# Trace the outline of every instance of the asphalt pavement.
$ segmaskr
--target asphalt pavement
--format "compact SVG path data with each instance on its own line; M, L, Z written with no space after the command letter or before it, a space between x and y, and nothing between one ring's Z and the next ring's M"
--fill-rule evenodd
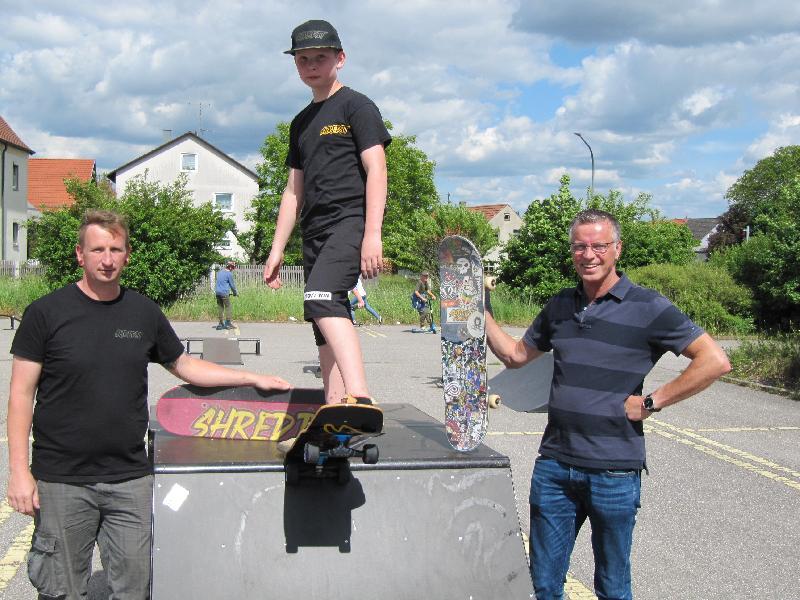
M635 533L632 560L634 597L645 600L690 599L707 600L767 598L800 600L798 553L800 542L800 402L719 381L702 393L655 415L646 421L649 473L643 476L642 504ZM409 325L365 325L358 328L371 392L378 402L409 403L440 421L443 417L439 336L412 332ZM243 354L246 369L280 375L299 387L317 387L321 382L302 368L317 362L310 325L302 323L242 323L238 335L243 338L260 339L261 356ZM510 457L521 528L527 532L529 479L547 414L517 412L505 405L490 412L490 428L485 443ZM27 579L24 562L32 528L31 518L12 512L5 501L0 504L0 598L27 600L37 598ZM592 598L593 563L588 523L578 537L570 566L566 597L573 599ZM676 376L689 361L667 354L647 378L645 389L650 390ZM152 407L160 394L180 382L159 366L151 365L149 401ZM180 337L232 336L213 329L211 323L173 323ZM0 357L0 387L7 398L11 356ZM0 347L8 348L14 333L7 323L0 323ZM103 597L102 578L94 577L90 598ZM0 444L0 469L7 475L7 444ZM5 442L6 401L0 402L1 438ZM489 376L500 372L501 364L490 354ZM5 498L6 476L0 478L0 491ZM547 385L544 381L532 381L531 389ZM508 332L520 336L525 330L516 327Z

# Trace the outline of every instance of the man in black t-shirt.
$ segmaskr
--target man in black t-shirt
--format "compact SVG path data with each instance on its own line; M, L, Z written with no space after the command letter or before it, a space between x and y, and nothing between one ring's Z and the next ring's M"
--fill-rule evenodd
M148 422L147 363L158 362L182 380L199 386L254 385L262 389L287 389L290 385L280 378L231 369L189 356L159 307L146 297L120 286L119 280L130 254L127 225L120 216L105 210L86 213L76 248L77 259L84 272L81 280L36 300L26 310L11 347L13 358L8 413L9 474L8 501L14 510L34 516L35 528L28 560L29 578L43 597L82 598L86 595L94 546L97 542L114 599L145 599L149 596L152 477L144 442ZM28 438L32 430L34 442L30 467Z
M288 182L282 197L272 248L264 269L264 281L275 290L281 286L279 273L285 247L298 216L302 227L305 286L304 297L304 319L311 322L320 356L320 362L327 402L357 401L370 403L359 340L349 315L348 291L355 286L359 273L366 278L378 276L382 266L381 230L387 190L385 147L391 139L376 106L369 98L340 84L337 72L345 64L345 55L337 32L328 22L316 20L303 23L292 32L292 48L286 52L293 55L300 78L313 91L313 101L294 118L290 127L290 145L286 163L289 168Z

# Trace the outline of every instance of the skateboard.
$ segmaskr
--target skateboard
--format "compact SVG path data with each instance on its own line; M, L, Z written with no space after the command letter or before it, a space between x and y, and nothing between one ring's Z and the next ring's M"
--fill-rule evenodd
M440 308L441 346L442 354L442 380L445 404L445 430L451 446L458 451L470 451L480 445L486 433L488 422L488 409L486 361L487 356L484 311L484 286L495 286L492 278L485 279L481 256L470 241L460 236L447 236L441 242L439 248Z
M156 405L157 420L163 429L175 435L223 439L270 441L276 442L294 437L311 422L317 410L325 401L323 390L298 388L282 391L262 391L250 386L205 388L189 385L180 385L169 390L161 396Z
M374 405L352 404L333 404L320 407L309 423L302 429L286 451L284 460L286 484L293 485L299 483L301 476L322 477L334 477L340 485L348 482L350 477L349 458L359 456L366 465L378 463L379 455L378 447L373 444L365 444L367 440L381 434L383 426L383 411Z
M488 380L489 392L489 402L501 403L516 412L547 412L553 372L553 357L551 352L544 355L518 369L503 369Z

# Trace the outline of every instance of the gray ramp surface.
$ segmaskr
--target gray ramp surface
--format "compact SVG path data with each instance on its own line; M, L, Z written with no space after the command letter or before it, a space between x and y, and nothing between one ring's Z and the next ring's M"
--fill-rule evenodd
M282 460L271 442L239 442L176 437L156 430L153 435L155 478L153 571L153 598L293 598L404 599L531 598L533 592L523 545L508 458L483 445L471 453L455 453L447 443L442 424L407 404L385 404L385 435L374 439L382 454L377 466L352 461L352 479L343 486L331 480L302 479L298 486L285 486Z

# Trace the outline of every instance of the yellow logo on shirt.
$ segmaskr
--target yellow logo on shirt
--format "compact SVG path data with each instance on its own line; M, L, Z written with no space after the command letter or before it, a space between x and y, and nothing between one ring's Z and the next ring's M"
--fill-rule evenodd
M349 125L341 124L331 124L333 125L328 125L322 128L320 132L320 136L329 135L347 135L351 127Z

